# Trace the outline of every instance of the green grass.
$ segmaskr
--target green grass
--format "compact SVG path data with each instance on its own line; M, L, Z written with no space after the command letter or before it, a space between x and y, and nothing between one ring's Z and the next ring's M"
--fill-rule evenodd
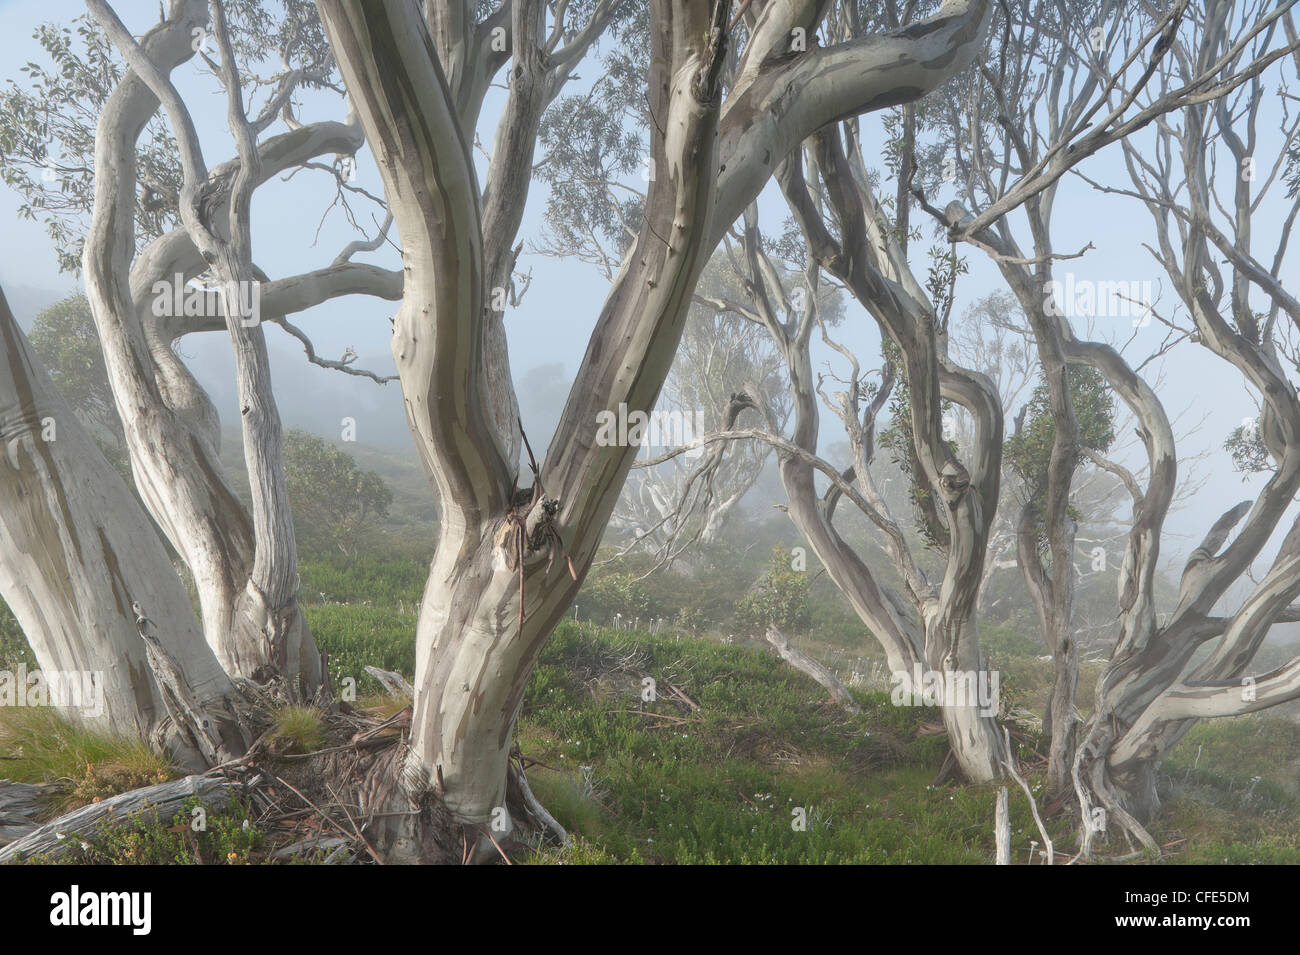
M33 783L56 782L64 784L62 792L55 799L55 808L66 811L108 796L175 778L176 771L166 758L153 751L143 739L109 735L89 730L70 722L51 708L0 708L0 755L4 755L3 777L12 781Z
M989 863L993 858L992 818L997 786L932 786L947 750L936 709L891 706L887 690L853 688L861 713L847 715L821 688L754 641L629 632L566 620L547 643L526 692L517 728L521 750L535 761L528 778L538 797L575 838L572 847L531 851L526 860L538 864L781 863ZM1275 715L1197 723L1166 761L1160 783L1166 809L1151 829L1172 863L1300 863L1300 724ZM367 664L413 676L416 617L426 569L419 560L365 558L304 561L303 609L321 647L328 651L336 689L354 678L361 705L396 712L406 701L392 701L363 670ZM0 764L0 776L25 781L64 780L64 803L83 802L172 776L174 770L142 743L86 733L45 710L0 711L0 755L19 755ZM82 861L227 864L264 859L262 833L243 825L247 810L235 806L209 817L209 832L195 834L180 816L169 824L125 824L82 853ZM1003 695L1037 712L1052 672L1036 644L1008 629L989 628L988 655L1003 674ZM866 635L855 643L846 632L800 636L799 646L838 669L843 680L878 659ZM295 707L280 712L276 727L284 751L307 751L322 744L319 713ZM1013 860L1025 863L1040 840L1023 793L1011 785ZM0 664L16 665L28 651L0 613ZM1072 853L1071 820L1059 815L1047 821L1059 853ZM1087 707L1096 671L1086 669L1080 681L1080 705ZM644 677L656 680L656 700L642 699ZM1028 780L1041 796L1042 779L1031 775Z
M319 605L305 604L302 609L319 645L329 656L329 669L336 691L342 693L348 679L354 680L358 696L380 692L381 685L364 671L366 665L403 673L409 678L414 671L416 614L359 605L327 604Z
M322 712L314 706L292 705L285 707L277 712L269 741L275 749L283 753L306 754L321 748L325 740L325 731Z
M1274 716L1250 716L1196 723L1162 766L1170 793L1155 832L1162 843L1172 844L1169 861L1187 864L1300 864L1300 724Z
M769 654L701 641L632 634L565 623L548 644L525 699L519 731L522 750L547 765L529 771L535 791L560 822L582 837L579 849L539 853L534 861L653 863L988 863L992 858L992 816L996 787L931 787L944 753L943 737L918 732L938 714L925 708L894 708L884 693L856 693L863 714L851 716L827 701L823 690ZM1027 802L1018 792L1012 796L1014 849L1027 859L1035 834ZM671 702L667 684L676 685L701 706L697 712ZM641 701L641 673L658 680L658 700ZM796 810L806 825L796 829Z
M340 555L303 561L301 565L302 583L301 590L303 602L353 603L395 608L400 602L417 611L428 572L427 565L408 559L389 559L365 555L350 560Z

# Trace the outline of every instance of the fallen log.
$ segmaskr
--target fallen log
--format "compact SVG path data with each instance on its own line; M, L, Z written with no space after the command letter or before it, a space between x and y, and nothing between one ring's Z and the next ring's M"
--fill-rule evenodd
M21 861L32 856L59 857L93 837L105 825L111 823L124 824L142 816L148 819L167 821L184 808L187 801L196 797L207 810L221 809L229 802L233 791L239 784L221 777L192 775L181 779L124 793L78 809L45 824L0 850L0 864Z
M831 693L832 697L850 713L858 713L859 709L849 691L829 669L793 646L787 637L776 626L769 626L766 632L766 639L775 648L782 659L801 672L809 676Z
M55 784L30 784L0 779L0 825L19 825L31 821L42 810L44 798L61 788Z
M38 828L37 816L45 807L45 798L61 789L58 784L32 784L0 780L0 846L14 842Z

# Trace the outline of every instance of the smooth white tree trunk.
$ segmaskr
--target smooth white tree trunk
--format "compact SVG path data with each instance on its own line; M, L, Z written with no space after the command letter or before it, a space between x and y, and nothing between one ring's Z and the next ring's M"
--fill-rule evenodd
M67 716L94 728L134 735L150 735L169 715L147 660L133 605L138 604L154 634L183 671L187 685L200 704L208 708L231 752L240 750L238 732L229 724L233 686L204 640L185 589L148 517L57 391L17 325L0 292L0 431L4 452L0 464L0 593L15 615L43 671L92 676L103 695L99 707L63 707Z

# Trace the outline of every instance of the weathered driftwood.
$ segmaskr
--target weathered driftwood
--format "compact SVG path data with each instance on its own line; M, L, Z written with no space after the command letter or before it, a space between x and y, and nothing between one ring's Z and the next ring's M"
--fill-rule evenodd
M364 670L381 683L387 692L395 698L403 699L414 699L414 688L401 674L367 665Z
M13 842L29 834L37 828L36 817L42 808L44 797L59 788L54 784L30 784L0 780L0 846Z
M508 792L519 800L539 825L553 833L561 846L567 847L572 845L572 838L558 821L549 813L532 792L527 780L522 757L517 748L513 751L508 773L507 784Z
M329 864L332 859L337 863L338 852L340 848L347 849L351 844L350 840L336 836L315 836L292 844L274 852L272 858L277 861L290 861L296 856L308 859L312 854L328 850L328 854L322 864Z
M42 799L58 787L50 784L32 784L0 780L0 825L11 825L27 822L39 812Z
M58 857L96 834L108 822L125 823L141 815L154 819L168 820L183 808L187 800L196 796L207 810L219 809L229 802L232 791L237 784L224 778L192 775L181 779L124 793L78 809L41 826L22 838L0 850L0 863L16 862L32 856Z
M1010 827L1008 803L1008 791L1006 787L1000 787L997 797L995 812L996 865L1011 865L1010 832Z
M1025 781L1016 770L1012 747L1008 730L1003 726L1003 733L1006 750L1008 754L1005 766L1014 781L1020 786L1027 796L1036 826L1044 842L1046 862L1049 866L1054 864L1054 845L1044 825L1031 789Z
M766 633L766 639L775 648L782 659L801 672L805 673L830 692L833 698L850 712L857 713L859 710L850 692L827 667L798 650L780 630L774 626L769 626Z
M4 846L22 839L36 830L38 824L32 823L12 825L0 825L0 847Z

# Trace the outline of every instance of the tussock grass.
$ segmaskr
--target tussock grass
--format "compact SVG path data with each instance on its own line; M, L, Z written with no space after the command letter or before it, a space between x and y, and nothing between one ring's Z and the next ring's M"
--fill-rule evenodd
M290 705L276 712L274 724L269 740L272 748L283 753L303 754L312 752L322 747L326 737L323 715L316 707L301 705Z

